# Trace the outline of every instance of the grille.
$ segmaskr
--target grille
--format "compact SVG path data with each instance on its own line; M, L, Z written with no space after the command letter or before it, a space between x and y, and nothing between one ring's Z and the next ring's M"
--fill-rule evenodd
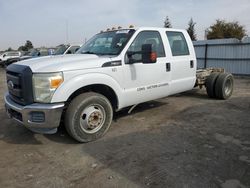
M11 64L13 65L8 66L6 70L6 77L9 94L11 99L17 103L23 105L31 104L33 102L32 83L32 73L31 69L27 66L21 65Z
M21 75L13 72L8 71L6 74L7 81L7 85L9 93L14 100L19 103L23 103L24 101L22 90L21 81Z

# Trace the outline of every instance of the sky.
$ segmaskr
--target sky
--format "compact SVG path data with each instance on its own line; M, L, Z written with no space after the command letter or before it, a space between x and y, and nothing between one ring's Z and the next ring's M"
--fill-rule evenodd
M250 35L250 0L155 0L125 0L121 1L117 0L76 0L72 1L68 0L0 0L0 50L5 50L10 47L16 49L20 46L25 44L25 40L30 40L35 48L43 46L50 47L56 46L63 43L81 44L98 32L113 27L121 26L125 28L132 24L137 27L144 26L162 27L166 16L168 16L172 24L173 28L183 29L187 29L187 24L191 17L197 23L195 27L197 35L200 40L204 39L205 29L215 22L216 19L224 19L228 21L238 21L245 26L248 35Z

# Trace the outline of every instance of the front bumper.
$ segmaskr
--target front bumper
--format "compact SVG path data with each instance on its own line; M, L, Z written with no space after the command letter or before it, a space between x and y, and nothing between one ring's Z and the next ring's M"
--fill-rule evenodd
M34 103L30 105L23 106L16 103L12 100L11 99L8 93L4 96L6 111L9 117L13 119L22 124L29 129L35 132L42 133L49 133L47 134L55 133L60 123L62 112L64 107L64 103L48 104Z

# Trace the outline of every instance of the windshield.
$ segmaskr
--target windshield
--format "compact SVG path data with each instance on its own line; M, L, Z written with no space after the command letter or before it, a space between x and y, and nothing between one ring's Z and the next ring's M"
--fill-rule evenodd
M87 54L106 55L118 55L122 50L135 31L136 30L129 29L128 30L124 30L112 31L100 33L96 35L92 38L77 51L76 53L81 54Z

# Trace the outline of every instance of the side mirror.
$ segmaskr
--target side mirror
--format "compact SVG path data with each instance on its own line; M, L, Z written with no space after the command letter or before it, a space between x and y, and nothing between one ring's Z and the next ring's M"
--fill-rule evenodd
M153 51L152 50L152 44L143 44L142 47L142 51L141 49L142 55L142 62L146 64L149 63L156 63L157 59L157 53Z
M125 60L126 64L132 64L137 62L141 62L145 64L156 63L157 59L157 53L153 51L152 50L152 44L143 44L141 47L141 51L129 51L126 53L126 57ZM138 60L138 56L137 58L132 57L135 55L139 55L138 54L140 55Z
M7 55L5 54L2 56L5 57Z
M72 54L71 50L68 50L67 54Z

